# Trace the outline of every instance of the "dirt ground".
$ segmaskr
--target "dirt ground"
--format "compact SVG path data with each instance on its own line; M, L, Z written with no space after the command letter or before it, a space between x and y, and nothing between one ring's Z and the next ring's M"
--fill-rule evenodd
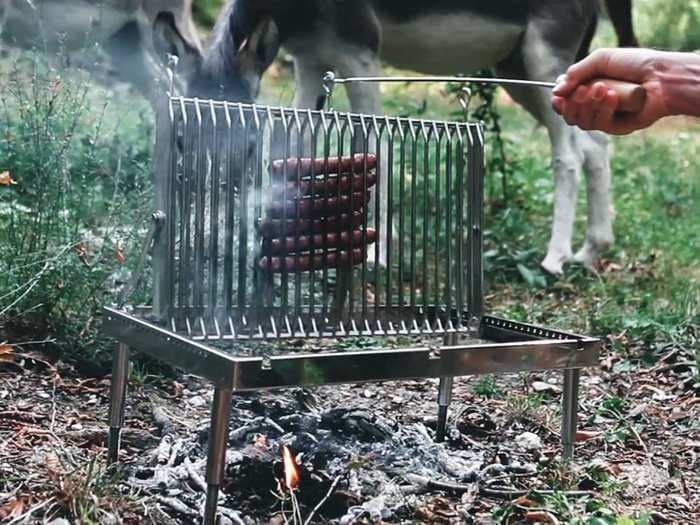
M510 478L508 486L521 490L505 496L470 490L425 490L411 518L386 519L383 523L515 523L526 522L559 523L592 516L590 500L608 508L614 516L626 516L654 523L700 523L700 477L697 456L700 451L700 398L683 349L671 346L660 349L661 359L650 369L627 362L618 352L603 355L603 367L582 372L580 426L573 468L562 468L557 459L560 449L558 441L559 373L535 373L484 378L457 378L446 451L472 451L494 464L506 453L524 464L536 465L536 472ZM81 377L71 366L61 362L49 363L44 355L27 349L6 350L0 358L0 523L189 523L197 521L191 510L177 509L178 491L173 498L156 488L145 488L133 482L143 470L152 467L163 439L163 418L169 420L169 433L179 440L205 431L212 388L194 377L173 373L169 379L144 375L137 366L132 370L120 470L109 470L105 463L109 378ZM393 418L397 425L419 422L434 429L436 414L436 381L412 381L321 388L258 394L263 403L277 403L286 396L307 396L320 410L364 411L378 417ZM284 523L278 508L269 510L267 518L251 517L250 510L256 499L241 501L228 499L224 505L240 512L244 523ZM551 497L542 502L524 495L532 488L553 490L564 503L558 506ZM541 442L523 448L521 435L531 431ZM271 480L277 475L272 461L258 474ZM199 491L196 474L185 486L186 493ZM319 512L312 522L327 523L329 519ZM631 521L583 521L578 523L635 523ZM592 492L587 499L575 495L583 490ZM233 417L231 430L241 426Z

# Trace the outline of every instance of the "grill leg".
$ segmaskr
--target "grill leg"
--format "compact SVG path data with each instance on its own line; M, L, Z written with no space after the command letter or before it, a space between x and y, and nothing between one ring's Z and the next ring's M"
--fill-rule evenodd
M229 421L231 409L232 395L231 389L216 387L215 389L209 439L209 445L206 474L207 488L206 500L204 512L203 525L215 525L219 490L223 477L225 465L225 455L228 438Z
M109 410L109 421L108 462L113 463L117 462L120 445L120 434L124 419L124 408L127 388L129 357L129 347L120 342L113 358L113 363L111 383L111 392Z
M439 381L438 402L438 418L436 430L436 441L440 442L444 441L446 430L447 419L449 407L452 400L453 384L453 376L442 376ZM444 345L448 346L458 344L458 336L451 334L444 337Z
M446 429L448 410L452 399L453 381L453 377L447 376L440 378L438 397L438 417L436 433L436 441L440 442L444 441Z
M563 448L563 459L567 462L572 460L577 422L578 396L580 373L580 369L566 369L564 372L564 379L562 403L561 437Z

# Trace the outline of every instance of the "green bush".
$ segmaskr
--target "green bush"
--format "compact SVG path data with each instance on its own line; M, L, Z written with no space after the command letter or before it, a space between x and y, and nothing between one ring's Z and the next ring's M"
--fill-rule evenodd
M149 175L151 118L145 106L130 100L128 106L111 101L104 89L96 89L82 73L57 67L40 55L28 52L0 64L0 169L6 184L0 186L0 327L12 334L51 335L77 349L88 347L94 351L95 327L101 305L112 301L122 282L127 278L150 203Z

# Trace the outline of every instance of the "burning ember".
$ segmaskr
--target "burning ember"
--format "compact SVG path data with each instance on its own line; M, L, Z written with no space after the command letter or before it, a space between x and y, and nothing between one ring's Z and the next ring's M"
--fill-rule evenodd
M285 486L291 491L289 492L296 490L299 484L300 476L297 464L293 454L287 446L283 445L282 448L282 453L284 468L284 480Z

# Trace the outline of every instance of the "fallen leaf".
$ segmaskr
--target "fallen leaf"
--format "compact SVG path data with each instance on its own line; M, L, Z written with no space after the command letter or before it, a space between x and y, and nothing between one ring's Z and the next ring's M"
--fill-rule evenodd
M590 440L595 439L603 435L603 431L586 431L578 430L575 435L575 442L582 442Z
M4 171L0 173L0 185L16 185L17 183L16 181L11 178L11 175L9 171Z
M3 342L0 346L0 363L15 363L15 359L16 357L13 352L13 345L8 344Z
M89 263L87 255L87 249L82 242L77 242L73 247L74 252L76 253L83 264L89 267Z
M535 501L529 498L525 495L523 495L519 497L512 501L512 504L517 505L519 505L525 507L533 507L538 505L539 504Z
M49 473L52 478L56 478L62 474L62 470L60 464L58 456L52 452L48 452L44 458L44 462Z
M117 243L116 247L115 248L115 255L117 262L121 264L125 262L126 261L126 257L123 251L123 249L120 243Z

